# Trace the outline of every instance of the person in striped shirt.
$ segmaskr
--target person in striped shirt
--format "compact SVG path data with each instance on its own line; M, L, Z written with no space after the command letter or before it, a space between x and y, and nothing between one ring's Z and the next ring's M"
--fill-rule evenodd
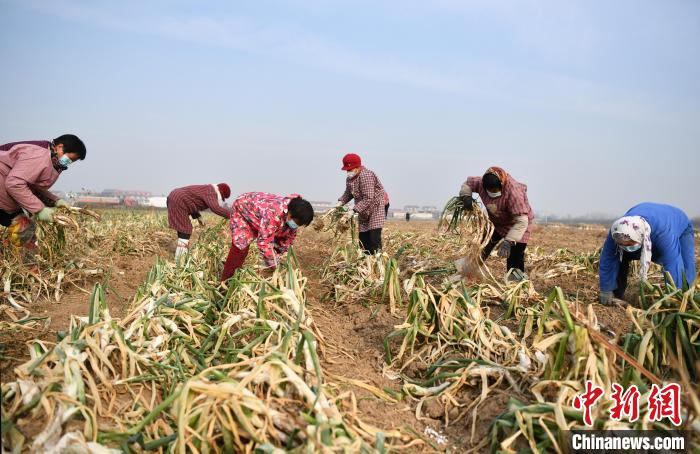
M230 209L221 205L230 196L231 192L229 185L225 183L216 184L192 185L175 189L168 195L166 203L168 212L168 218L169 226L177 232L178 238L175 256L176 261L188 250L189 242L192 232L192 223L190 218L197 220L200 225L204 225L200 212L207 209L224 218L229 218L231 213Z
M507 258L507 263L510 279L520 280L525 278L525 250L530 237L533 225L534 214L527 197L527 186L517 181L500 167L490 167L483 175L470 177L462 184L459 194L466 209L472 209L474 201L473 196L474 192L479 195L494 226L494 233L488 244L482 252L482 259L486 259L500 242L498 256Z
M345 191L338 200L338 206L343 206L353 199L355 203L353 210L358 216L359 238L362 249L368 254L373 254L382 248L381 234L388 213L389 203L388 195L376 174L362 165L361 158L356 154L348 154L344 156L342 170L347 171L346 186Z

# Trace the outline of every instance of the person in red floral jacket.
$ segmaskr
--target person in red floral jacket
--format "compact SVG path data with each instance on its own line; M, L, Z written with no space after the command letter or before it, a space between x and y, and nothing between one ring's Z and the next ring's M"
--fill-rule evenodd
M361 158L356 154L348 154L344 156L342 170L347 171L346 190L339 199L339 205L344 205L353 199L355 203L353 211L358 214L359 238L362 249L368 254L372 254L381 249L382 244L381 237L383 227L388 213L389 203L388 195L379 179L373 172L362 165Z
M279 264L280 256L285 253L295 240L298 227L307 226L313 221L314 213L310 203L296 193L286 197L262 192L250 192L241 195L233 201L230 219L230 225L232 236L232 244L221 277L222 282L228 280L244 263L248 253L250 244L255 241L267 267L274 268Z

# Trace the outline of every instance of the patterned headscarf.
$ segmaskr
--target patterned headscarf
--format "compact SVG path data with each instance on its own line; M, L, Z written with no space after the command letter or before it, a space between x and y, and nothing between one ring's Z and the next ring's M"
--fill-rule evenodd
M508 173L503 169L499 167L493 166L488 168L484 175L489 174L489 173L495 175L499 180L501 184L501 187L505 187L508 180Z
M630 240L641 244L640 271L640 279L646 280L648 271L650 267L652 254L651 229L648 223L641 216L625 216L614 222L611 229L612 236L616 243ZM622 260L623 250L618 246L620 253L620 259Z

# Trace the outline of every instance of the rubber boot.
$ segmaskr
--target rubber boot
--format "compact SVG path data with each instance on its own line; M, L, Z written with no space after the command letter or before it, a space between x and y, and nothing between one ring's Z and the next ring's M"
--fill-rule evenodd
M178 238L176 250L175 254L175 258L176 264L180 264L183 259L184 261L184 256L188 253L189 241L190 240L186 239Z

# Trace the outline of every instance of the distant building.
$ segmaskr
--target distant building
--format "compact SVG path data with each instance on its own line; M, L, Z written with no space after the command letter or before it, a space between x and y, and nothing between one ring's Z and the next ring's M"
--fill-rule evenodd
M75 205L80 206L105 207L116 207L120 205L121 201L119 197L107 197L94 195L72 194L70 199Z
M151 192L147 191L124 190L120 189L106 189L101 192L100 196L113 197L149 197L152 195Z
M328 211L334 207L337 203L337 202L315 201L310 201L311 204L315 213L323 213Z
M137 191L114 189L109 189L99 192L86 190L76 193L71 191L66 197L78 206L107 207L123 207L134 208L144 206L165 207L165 197L152 197L150 192L146 191Z
M437 215L434 213L419 212L397 211L393 211L389 217L393 219L406 219L406 214L410 214L410 220L427 220L436 219Z
M403 211L398 211L394 212L392 217L396 219L397 218L405 219L406 212L410 214L411 219L421 220L430 219L435 219L439 217L440 211L437 207L433 206L405 205Z
M167 197L163 196L150 196L152 197L147 197L144 202L145 206L147 206L157 208L166 208L167 206Z

